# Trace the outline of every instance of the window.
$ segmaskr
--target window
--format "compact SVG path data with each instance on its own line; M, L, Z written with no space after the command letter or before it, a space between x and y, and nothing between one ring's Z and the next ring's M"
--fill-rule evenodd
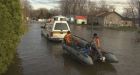
M60 18L60 21L66 21L66 18Z
M68 30L67 24L65 23L56 23L55 28L53 29L58 30Z
M54 21L58 21L58 18L56 17L55 16Z

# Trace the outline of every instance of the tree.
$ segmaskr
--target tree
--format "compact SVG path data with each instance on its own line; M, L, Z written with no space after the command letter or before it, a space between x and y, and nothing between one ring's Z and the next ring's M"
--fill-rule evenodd
M0 0L0 21L1 19L0 24L0 75L6 71L11 63L12 63L14 58L16 54L17 45L20 39L20 36L22 32L21 29L22 25L21 27L22 23L21 12L20 4L19 0Z
M31 10L31 18L35 20L37 20L38 14L39 16L38 10Z
M60 9L51 9L50 8L48 17L57 16L55 15L60 15L61 14Z
M83 15L88 16L88 22L93 23L93 22L95 15L101 12L109 12L111 9L112 11L115 10L114 6L110 5L107 4L105 0L100 0L98 4L97 4L96 0L95 1L93 0L61 0L60 6L62 13L62 15L68 16Z
M129 18L133 18L133 14L132 10L134 10L129 7L126 8L125 7L122 15L125 17Z
M131 10L133 21L134 24L133 24L136 28L136 18L138 18L137 15L138 15L139 5L139 0L129 0L128 2L129 4L129 8L130 6Z
M88 9L87 17L88 15L88 22L89 24L93 24L93 22L94 18L97 13L97 7L98 9L96 2L90 1L89 0L87 11Z
M22 2L24 14L26 17L30 17L31 15L32 6L31 6L29 1L27 0L22 0Z
M39 12L38 18L42 19L47 18L48 10L45 8L41 8L39 9L38 10L38 14Z
M88 0L61 0L61 4L60 2L61 6L60 7L63 15L85 15L86 9L87 8L87 4Z
M100 0L99 5L99 11L104 12L105 11L109 11L108 6L108 5L105 0Z
M56 15L60 15L60 10L58 9L51 9L49 10L45 8L39 8L41 9L33 10L31 12L31 17L32 19L36 19L36 20L40 18L41 19L46 19Z

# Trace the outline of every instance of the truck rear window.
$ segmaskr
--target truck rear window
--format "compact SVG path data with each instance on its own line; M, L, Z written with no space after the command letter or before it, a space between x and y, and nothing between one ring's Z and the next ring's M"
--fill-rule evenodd
M60 21L66 21L66 18L60 18Z
M67 24L65 23L56 23L55 28L53 29L58 30L68 30Z

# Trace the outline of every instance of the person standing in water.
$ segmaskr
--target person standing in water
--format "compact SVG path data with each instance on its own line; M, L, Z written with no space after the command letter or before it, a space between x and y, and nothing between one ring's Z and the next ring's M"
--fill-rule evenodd
M101 42L99 37L96 32L95 34L94 32L91 42L92 47L90 47L94 50L91 51L93 55L94 53L96 57L99 58L100 58L100 60L104 61L105 60L105 56L104 58L101 51ZM98 55L99 55L99 56L98 57Z

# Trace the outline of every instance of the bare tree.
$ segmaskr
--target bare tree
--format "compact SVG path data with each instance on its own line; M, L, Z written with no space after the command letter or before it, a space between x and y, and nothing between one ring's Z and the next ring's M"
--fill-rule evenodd
M109 11L108 7L108 3L107 5L106 0L100 0L99 5L99 11L104 12L105 11Z
M98 9L96 2L90 1L89 0L87 11L88 9L87 17L88 15L88 22L89 24L93 24L94 19L96 14L97 14L97 7Z
M125 17L129 18L133 18L133 14L134 15L132 11L132 10L134 10L129 7L122 9L124 10L122 15Z
M49 12L50 13L49 17L59 15L61 14L60 9L50 9Z
M51 9L49 10L45 8L39 8L41 9L33 10L31 12L31 17L32 19L36 19L36 20L40 18L41 19L46 19L56 15L59 15L60 14L60 10L58 9Z
M63 15L67 15L70 14L70 7L71 9L70 3L71 5L70 0L61 0L61 6L60 7Z
M116 9L114 5L108 5L108 11L115 11L115 9Z
M138 15L139 5L139 0L130 0L129 2L128 0L129 6L131 9L131 10L133 21L134 24L133 24L136 28L136 18L138 18L137 15Z
M86 14L86 9L87 1L89 0L78 0L77 5L77 14L80 15L86 15L85 12ZM79 11L79 12L78 13L78 11Z
M30 13L32 9L32 6L31 6L29 1L27 0L22 0L23 6L24 14L26 17L30 17L31 14Z
M93 0L61 0L61 4L60 2L61 6L60 7L63 15L83 15L88 16L88 23L93 23L94 18L97 13L106 11L110 11L110 9L114 10L115 9L114 6L109 6L106 2L105 0L100 0L100 1L97 5L96 0L95 1Z
M87 5L87 1L89 0L61 0L61 6L60 7L63 15L85 15Z
M38 9L38 14L39 12L38 18L42 19L47 18L48 12L49 11L45 8L42 8Z

